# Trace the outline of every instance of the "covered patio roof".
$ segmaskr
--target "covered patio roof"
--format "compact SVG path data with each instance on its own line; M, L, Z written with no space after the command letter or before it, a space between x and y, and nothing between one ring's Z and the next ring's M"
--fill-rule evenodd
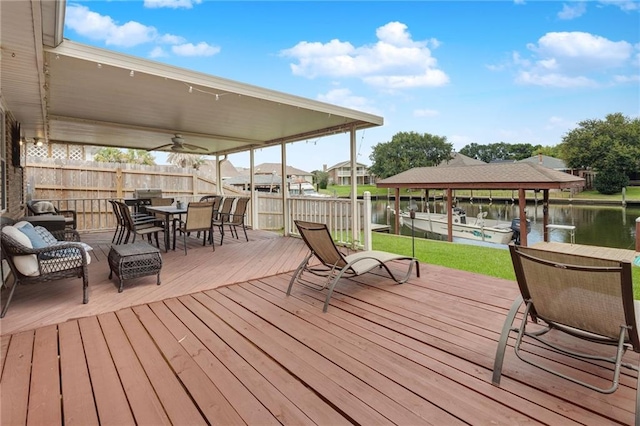
M213 76L62 39L65 1L29 2L2 2L2 52L1 71L2 101L20 123L23 137L40 139L49 142L96 145L150 150L170 143L175 134L181 134L186 144L200 146L205 149L186 150L201 154L221 155L383 125L383 117Z

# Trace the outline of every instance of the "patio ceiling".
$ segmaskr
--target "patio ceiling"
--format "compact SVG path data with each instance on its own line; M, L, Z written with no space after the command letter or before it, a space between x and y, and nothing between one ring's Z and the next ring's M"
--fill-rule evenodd
M23 137L40 138L50 142L147 149L169 144L174 134L180 133L187 144L202 146L206 149L193 151L202 154L225 154L383 125L382 117L209 75L66 40L58 42L65 2L2 2L2 73L1 78L3 102L21 124Z

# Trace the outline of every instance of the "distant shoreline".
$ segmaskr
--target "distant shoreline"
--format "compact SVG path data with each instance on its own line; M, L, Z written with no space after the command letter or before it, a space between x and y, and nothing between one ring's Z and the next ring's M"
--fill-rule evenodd
M623 206L622 200L586 199L580 198L559 198L549 197L549 204L584 205L620 207ZM471 198L470 196L456 196L457 201L468 202L472 199L474 201L487 203L492 202L498 202L511 201L511 197L495 197L479 196ZM636 199L632 199L630 200L626 200L626 207L640 207L640 200ZM372 200L396 199L394 196L386 197L388 196L372 195ZM404 201L419 198L415 196L411 197L406 195L402 195L399 200ZM537 201L532 198L526 198L527 204L533 204ZM538 203L542 203L542 195L537 200ZM430 201L432 201L434 197L430 197ZM364 197L360 196L357 198L361 199ZM514 200L517 201L517 196Z

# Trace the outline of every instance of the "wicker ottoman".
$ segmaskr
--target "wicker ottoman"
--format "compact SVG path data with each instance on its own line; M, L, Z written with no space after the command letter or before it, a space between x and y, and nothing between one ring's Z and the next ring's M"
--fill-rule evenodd
M160 272L162 265L162 261L159 249L143 241L139 241L131 244L112 245L108 257L108 261L110 268L109 280L115 272L119 280L119 287L118 291L122 293L124 286L124 280L151 275L157 275L157 285L161 285L160 278Z

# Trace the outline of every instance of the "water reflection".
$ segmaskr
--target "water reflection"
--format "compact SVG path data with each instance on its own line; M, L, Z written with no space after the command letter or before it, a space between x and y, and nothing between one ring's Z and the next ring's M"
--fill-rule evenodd
M607 247L630 249L635 249L635 221L640 215L640 208L634 206L625 208L619 207L549 204L549 224L575 225L575 242L579 244L596 245ZM472 217L483 211L488 211L488 218L509 221L519 215L518 204L507 201L488 204L476 203L457 203L462 208ZM543 216L542 203L526 205L527 216L531 221L531 231L528 235L528 241L529 245L543 240ZM389 204L386 200L372 201L372 223L389 225L392 233L395 232L395 221L392 213L393 201ZM555 230L550 233L550 240L560 242L570 242L570 235L567 231ZM446 236L433 235L416 231L416 237L446 240ZM444 208L441 202L436 203L430 202L429 207L430 211L442 212ZM411 235L411 229L402 226L401 235ZM403 201L399 204L402 210L407 210L408 201ZM419 209L426 209L425 202L419 202ZM467 240L453 239L457 242L474 243ZM490 244L493 248L498 245Z

